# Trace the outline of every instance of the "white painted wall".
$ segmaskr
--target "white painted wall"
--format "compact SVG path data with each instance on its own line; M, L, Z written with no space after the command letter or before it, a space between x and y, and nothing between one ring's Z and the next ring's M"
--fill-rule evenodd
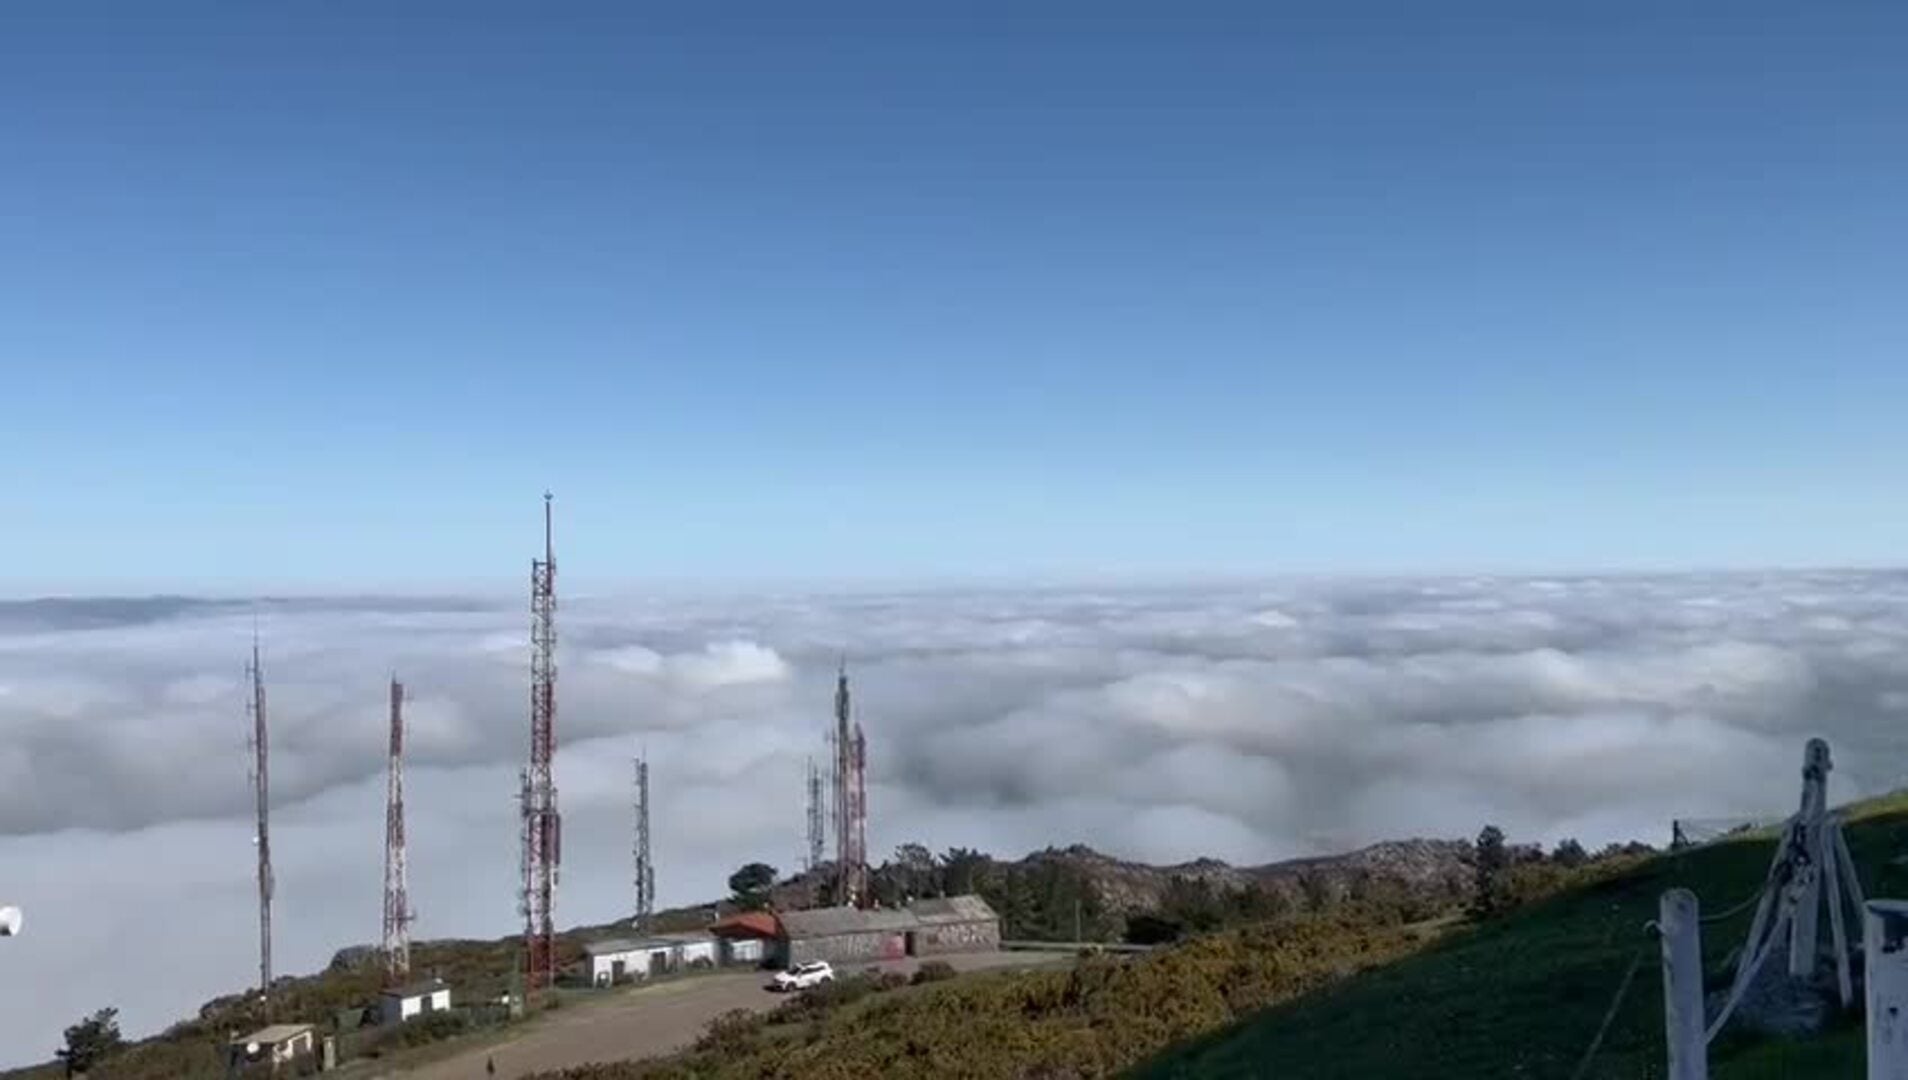
M280 1062L289 1062L299 1055L312 1053L314 1049L314 1036L312 1031L304 1031L273 1048L273 1057Z
M670 950L663 948L647 948L625 952L599 954L590 957L590 978L592 985L600 985L611 977L616 963L620 961L626 966L625 977L644 978L649 974L652 956L659 955L666 958Z
M386 996L381 999L381 1019L386 1024L404 1022L425 1012L425 1003L428 997L431 1011L443 1011L451 1008L451 995L449 987L443 987L429 994L404 997Z

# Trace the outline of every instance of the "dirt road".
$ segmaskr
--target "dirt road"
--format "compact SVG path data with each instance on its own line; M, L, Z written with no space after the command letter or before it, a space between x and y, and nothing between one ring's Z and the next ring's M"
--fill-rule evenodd
M706 974L605 995L600 999L574 1002L534 1023L506 1042L488 1043L402 1074L421 1080L487 1080L486 1058L495 1062L497 1080L512 1080L532 1073L592 1063L661 1056L691 1045L711 1019L734 1008L766 1011L784 999L764 989L770 975L765 971ZM1052 954L1000 952L944 957L959 970L1034 966L1057 961ZM882 969L911 973L918 964L912 959L881 964Z

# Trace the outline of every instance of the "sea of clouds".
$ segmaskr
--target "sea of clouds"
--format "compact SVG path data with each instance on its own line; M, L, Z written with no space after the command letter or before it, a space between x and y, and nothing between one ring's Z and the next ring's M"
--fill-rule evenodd
M1490 821L1521 841L1666 839L1672 817L1782 814L1793 807L1804 738L1831 739L1836 800L1897 788L1908 754L1908 573L1852 572L1511 579L1302 581L1250 586L582 599L561 610L558 783L565 827L559 922L607 922L629 910L632 755L649 755L660 904L711 900L741 862L800 863L806 758L823 755L837 658L847 657L870 745L871 850L917 841L1011 854L1079 841L1128 858L1168 863L1205 855L1251 864L1409 836L1469 837ZM410 686L407 764L411 884L419 937L498 936L517 928L517 775L527 751L528 618L522 601L351 598L251 604L181 600L0 603L0 900L26 909L26 934L0 943L0 1066L47 1058L67 1023L110 1003L130 1033L149 1033L256 978L255 892L243 666L257 618L270 696L277 969L305 973L379 932L389 676Z

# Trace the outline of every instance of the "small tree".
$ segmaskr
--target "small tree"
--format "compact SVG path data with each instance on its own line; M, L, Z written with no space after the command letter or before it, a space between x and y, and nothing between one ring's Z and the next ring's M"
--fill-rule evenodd
M985 874L991 862L989 857L976 850L957 847L952 847L940 858L943 890L949 895L964 895L981 891Z
M124 1046L117 1022L117 1008L108 1007L100 1010L84 1020L65 1029L65 1047L56 1053L62 1062L67 1076L83 1075L91 1072L94 1067Z
M1574 869L1580 867L1589 861L1588 854L1580 842L1573 838L1567 838L1557 844L1552 854L1552 860L1564 869Z
M748 910L759 910L767 906L770 890L777 879L777 870L773 866L759 862L752 862L741 867L729 877L728 884L734 895L734 901L738 907Z
M1505 872L1510 864L1503 831L1494 825L1487 825L1481 831L1476 842L1474 914L1485 917L1496 914L1502 909L1505 896Z
M909 896L918 898L934 895L942 891L941 868L932 852L926 846L916 843L907 843L897 848L894 859L902 884L903 891Z

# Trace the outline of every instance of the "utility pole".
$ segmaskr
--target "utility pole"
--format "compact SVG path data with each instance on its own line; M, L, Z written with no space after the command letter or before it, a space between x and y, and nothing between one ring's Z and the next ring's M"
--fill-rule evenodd
M254 752L252 778L256 801L256 829L255 836L259 916L260 989L269 1012L272 977L271 942L271 903L274 889L269 832L269 765L267 712L258 635L255 625L251 659L248 669L252 692L248 707L252 723L251 748Z
M649 807L649 783L648 764L645 758L639 757L634 760L636 793L635 806L636 821L634 854L635 866L635 928L642 932L649 932L654 914L654 873L651 850L651 837Z
M390 722L383 908L383 946L386 984L396 986L408 978L410 966L409 925L414 918L408 899L405 822L402 773L404 686L393 676L390 685Z
M542 560L533 560L531 577L532 645L531 684L531 735L529 764L523 775L522 800L524 867L522 911L525 917L526 995L531 995L554 982L556 960L553 904L561 853L561 823L552 771L555 742L556 699L555 688L556 607L552 496L545 492L545 551Z

